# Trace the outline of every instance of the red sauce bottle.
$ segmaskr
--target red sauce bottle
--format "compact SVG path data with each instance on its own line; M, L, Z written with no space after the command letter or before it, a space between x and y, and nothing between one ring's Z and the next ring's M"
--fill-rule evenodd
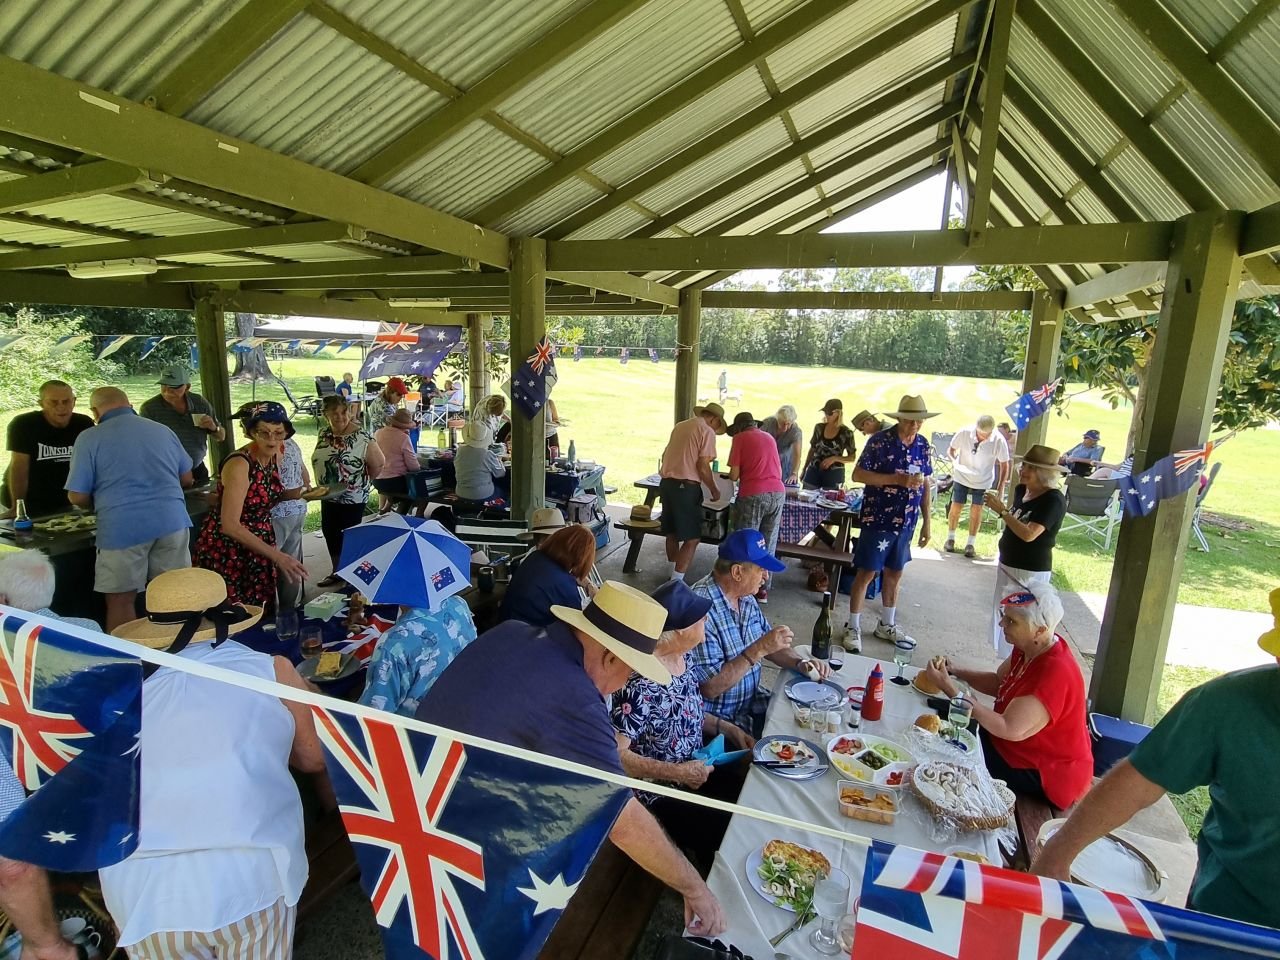
M862 718L867 721L875 721L881 718L884 702L884 674L878 661L870 674L867 683L863 701Z

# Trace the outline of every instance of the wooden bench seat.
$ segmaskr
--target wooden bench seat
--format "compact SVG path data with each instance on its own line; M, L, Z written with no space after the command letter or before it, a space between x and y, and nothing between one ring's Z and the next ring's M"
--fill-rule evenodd
M325 904L339 889L358 877L359 871L354 850L337 809L325 813L307 832L306 847L309 864L308 880L297 906L298 917L303 918L311 911Z
M778 543L777 556L821 563L833 572L838 568L853 567L853 557L851 552L839 551L820 543L794 544ZM614 522L614 528L627 532L630 542L623 569L624 573L636 573L640 550L646 535L663 536L660 528L634 524L626 519ZM701 539L703 543L718 544L721 539L709 537Z
M1039 833L1044 824L1050 820L1064 816L1066 813L1044 802L1018 793L1014 813L1019 839L1019 848L1011 865L1018 869L1027 870L1035 853Z
M617 960L631 955L647 924L663 888L661 882L638 866L606 839L538 956L540 960Z

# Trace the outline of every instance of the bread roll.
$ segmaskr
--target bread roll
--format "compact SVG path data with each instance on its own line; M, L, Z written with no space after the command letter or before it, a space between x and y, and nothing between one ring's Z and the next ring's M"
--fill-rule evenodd
M925 730L930 733L936 734L940 732L942 724L941 718L934 714L929 714L920 715L914 722L915 726Z

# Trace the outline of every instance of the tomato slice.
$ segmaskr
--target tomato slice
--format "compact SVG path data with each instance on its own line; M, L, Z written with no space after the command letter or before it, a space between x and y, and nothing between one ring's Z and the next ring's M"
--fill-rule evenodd
M795 755L795 750L793 746L789 744L785 744L778 750L778 755L781 760L788 761L793 759Z

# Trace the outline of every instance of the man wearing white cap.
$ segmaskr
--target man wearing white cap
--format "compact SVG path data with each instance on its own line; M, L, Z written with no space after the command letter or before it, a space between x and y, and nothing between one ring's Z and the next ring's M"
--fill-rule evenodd
M963 556L971 559L975 558L975 539L981 524L985 491L989 489L1002 490L1007 481L1010 468L1010 454L1003 436L995 431L995 422L992 416L984 414L978 418L975 426L962 428L954 434L947 453L953 464L951 503L948 515L948 535L944 546L947 552L954 552L956 531L964 504L969 503L968 537Z
M500 624L466 647L440 676L416 712L419 720L623 775L616 737L604 698L622 689L633 671L659 684L671 683L671 673L653 654L668 614L660 604L632 587L608 580L585 609L557 605L551 609L558 621L544 628L513 620ZM696 869L666 835L652 814L633 796L627 800L609 835L614 844L642 867L684 896L686 925L693 934L716 935L726 927L723 909ZM509 674L494 670L494 665L514 656L520 657L520 682L512 683Z

